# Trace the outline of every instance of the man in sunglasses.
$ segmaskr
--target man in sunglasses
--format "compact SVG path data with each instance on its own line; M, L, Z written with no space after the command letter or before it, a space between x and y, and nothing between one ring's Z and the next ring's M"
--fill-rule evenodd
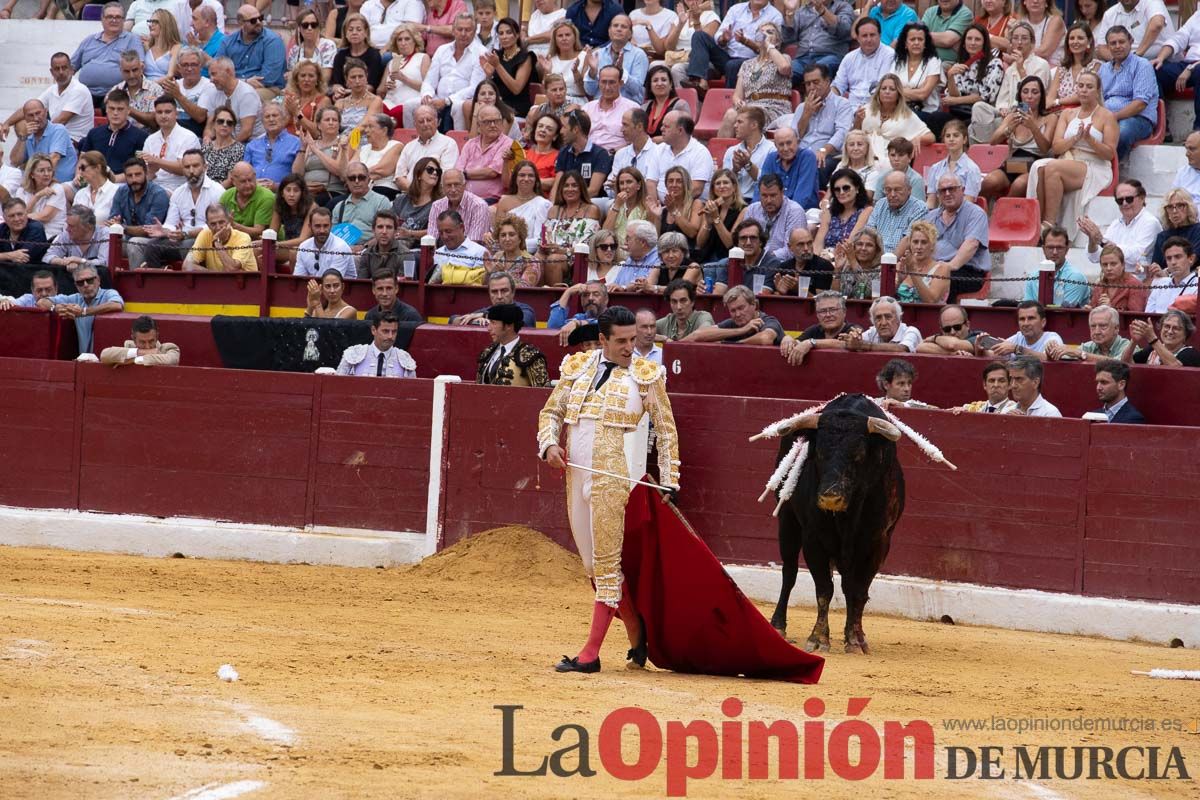
M75 268L73 277L77 292L73 294L58 294L38 301L38 307L56 313L62 318L75 321L80 353L91 353L93 349L93 323L96 315L121 312L124 308L124 302L117 290L101 288L99 275L96 267L90 264L83 264Z
M366 165L360 162L353 162L346 167L345 182L350 191L350 195L333 207L333 224L351 223L361 232L359 242L354 245L354 253L361 252L373 234L373 228L377 214L381 211L392 211L392 204L387 198L371 189L369 175Z
M937 239L934 256L937 263L946 263L951 274L951 284L947 301L953 303L960 295L980 290L991 267L989 247L989 222L987 213L976 204L965 202L965 186L958 175L952 173L941 176L937 183L938 206L928 212L925 219L937 229ZM896 255L901 255L907 244L905 239Z
M403 192L407 191L413 177L412 172L418 162L425 157L435 158L440 166L435 169L439 180L442 173L454 166L458 158L459 150L457 143L450 137L438 131L438 114L432 107L427 105L421 105L413 112L413 123L417 133L417 138L405 144L397 160L395 178L398 188Z
M253 87L264 102L271 100L281 92L284 86L285 48L281 36L266 28L262 13L253 5L246 4L238 8L237 17L240 28L237 34L224 37L219 51L220 56L230 58L234 63L236 76Z
M981 331L971 330L966 309L956 304L943 306L939 316L940 333L925 338L917 348L918 353L967 356L977 355L976 340L981 335L986 335Z
M1136 272L1139 259L1146 260L1157 236L1162 230L1161 222L1146 207L1146 190L1142 183L1135 179L1127 179L1120 182L1113 193L1120 215L1102 233L1094 221L1085 216L1078 221L1078 229L1088 237L1087 255L1091 263L1099 263L1100 252L1107 244L1114 244L1120 247L1125 256L1125 268L1127 272Z

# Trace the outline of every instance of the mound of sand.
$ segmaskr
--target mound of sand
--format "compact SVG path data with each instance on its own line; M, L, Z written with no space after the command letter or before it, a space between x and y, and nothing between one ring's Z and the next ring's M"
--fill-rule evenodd
M460 542L410 568L413 575L446 579L471 579L477 586L479 581L502 583L529 582L542 586L578 586L587 582L580 558L557 544L538 531L522 526L509 526L490 530Z

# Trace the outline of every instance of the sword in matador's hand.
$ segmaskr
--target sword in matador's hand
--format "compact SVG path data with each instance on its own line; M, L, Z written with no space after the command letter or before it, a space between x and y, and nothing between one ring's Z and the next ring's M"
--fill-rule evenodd
M594 468L582 466L566 460L566 466L571 468L625 481L635 484L642 485L660 491L669 500L674 501L677 494L677 490L672 488L651 482L641 480Z

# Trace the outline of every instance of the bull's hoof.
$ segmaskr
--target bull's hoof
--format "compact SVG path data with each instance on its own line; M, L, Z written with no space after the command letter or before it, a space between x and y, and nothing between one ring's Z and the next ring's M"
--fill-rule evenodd
M810 653L819 652L826 653L830 652L830 644L828 640L824 639L819 639L810 637L806 642L804 646L804 650Z
M864 654L864 648L855 642L846 642L844 647L845 653L855 655L860 655Z

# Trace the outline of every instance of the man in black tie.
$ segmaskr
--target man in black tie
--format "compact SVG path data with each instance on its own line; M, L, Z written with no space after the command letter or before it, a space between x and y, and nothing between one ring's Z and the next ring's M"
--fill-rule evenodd
M549 375L545 357L537 348L519 340L519 332L523 324L523 310L514 303L492 305L487 311L488 329L493 342L479 356L477 370L477 382L481 384L544 387L549 386Z
M1005 414L1015 407L1017 403L1009 398L1011 383L1007 366L1003 362L995 361L988 364L985 368L982 375L984 389L987 396L987 401L976 401L952 410L954 414L965 411L994 414Z
M386 377L416 377L416 362L408 352L395 346L399 326L396 316L390 312L386 312L370 325L373 338L372 344L353 345L345 350L335 373L342 375Z

